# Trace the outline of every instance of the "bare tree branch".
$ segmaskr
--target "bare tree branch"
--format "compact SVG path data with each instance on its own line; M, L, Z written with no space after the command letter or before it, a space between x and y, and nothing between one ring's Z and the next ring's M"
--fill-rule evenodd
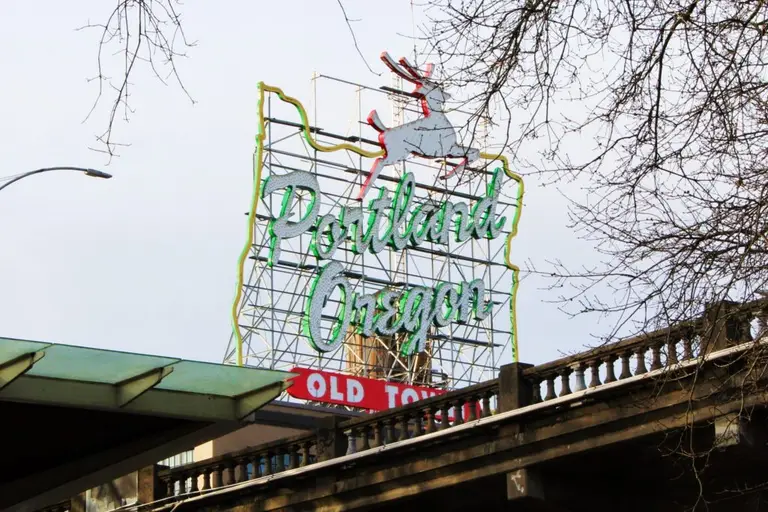
M768 7L765 0L437 0L431 0L427 10L430 20L426 28L427 52L437 56L446 71L446 85L466 93L464 107L491 118L501 116L510 124L504 149L512 155L518 169L526 169L558 184L583 187L584 195L570 197L570 227L596 247L602 261L591 268L574 269L558 260L532 269L553 277L564 309L573 314L593 313L614 318L608 337L636 334L699 315L706 304L725 299L747 301L768 285L768 171L768 73Z
M103 24L87 24L77 30L96 29L101 31L97 55L97 75L88 81L98 81L98 93L91 109L85 119L89 120L104 99L108 99L110 106L104 131L96 137L102 148L91 148L107 154L112 158L117 148L126 145L115 141L115 129L119 115L127 123L133 111L129 103L132 84L131 78L137 73L137 64L144 63L161 83L168 86L168 79L172 78L190 100L194 103L179 74L176 63L179 58L186 57L185 50L196 44L187 39L177 7L182 4L177 0L119 0ZM115 78L108 74L109 57L120 56L122 61L119 72Z
M365 58L360 49L357 40L356 36L351 24L351 21L347 15L346 11L343 4L341 0L337 0L339 6L345 19L347 25L353 40L354 45L356 50L366 66L369 71L373 74L380 77L382 73L378 73L373 70Z

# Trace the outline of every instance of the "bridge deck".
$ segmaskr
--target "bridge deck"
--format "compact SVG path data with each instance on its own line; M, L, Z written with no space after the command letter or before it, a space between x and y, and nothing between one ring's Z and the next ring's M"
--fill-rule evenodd
M763 342L743 344L679 362L670 361L650 371L640 364L633 375L575 391L561 392L559 396L528 405L516 404L531 369L510 364L495 381L402 408L330 426L315 437L301 436L161 474L165 482L188 482L178 495L152 504L152 510L194 510L214 507L218 510L349 510L386 508L405 503L456 509L481 505L494 508L517 498L517 510L548 508L555 510L680 510L684 502L697 499L700 474L692 469L704 469L709 489L702 499L725 503L723 510L736 510L726 498L747 499L742 486L759 484L764 472L755 470L766 460L765 406L768 401L762 373L745 388L749 357ZM481 404L480 416L494 400L501 411L474 420L473 407L457 415L464 403ZM694 446L708 457L688 458L683 454ZM733 444L722 451L709 449L722 444ZM731 485L738 479L741 490Z

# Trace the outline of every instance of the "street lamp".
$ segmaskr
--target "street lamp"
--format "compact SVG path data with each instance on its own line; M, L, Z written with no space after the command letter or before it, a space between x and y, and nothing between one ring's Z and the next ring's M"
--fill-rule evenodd
M14 183L22 179L32 175L50 171L63 170L82 172L88 176L97 178L108 179L112 177L112 175L105 172L89 168L66 166L57 166L59 167L42 168L24 173L14 178L0 186L0 190L1 190Z

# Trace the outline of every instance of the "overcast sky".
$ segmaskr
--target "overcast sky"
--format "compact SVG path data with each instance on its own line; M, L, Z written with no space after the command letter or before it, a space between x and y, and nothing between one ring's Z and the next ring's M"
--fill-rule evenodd
M114 2L99 0L74 2L6 0L0 3L0 76L3 80L0 98L0 177L48 166L69 165L97 167L115 175L112 180L100 180L62 171L31 177L0 191L0 336L57 342L214 361L222 360L230 332L228 313L235 290L236 260L242 245L251 184L251 160L256 123L256 83L261 80L281 86L290 94L309 101L310 79L314 71L376 86L389 84L389 76L373 76L357 53L336 0L261 2L190 2L182 6L186 33L198 44L180 64L180 72L196 104L192 105L176 85L165 86L141 69L134 78L131 103L135 111L129 123L118 125L118 141L129 143L113 161L89 149L106 123L106 104L83 124L98 91L96 83L86 79L95 75L99 30L76 31L82 24L105 21ZM591 343L590 333L596 331L589 319L570 320L545 300L555 295L537 289L545 283L529 279L522 283L518 301L521 361L539 363ZM588 261L591 255L566 227L565 202L554 188L541 188L531 178L512 261L559 259L571 262ZM377 72L385 69L377 57L384 49L395 55L411 55L414 20L408 0L383 2L346 1L363 53ZM350 121L344 111L335 119L322 119L322 124L343 130Z

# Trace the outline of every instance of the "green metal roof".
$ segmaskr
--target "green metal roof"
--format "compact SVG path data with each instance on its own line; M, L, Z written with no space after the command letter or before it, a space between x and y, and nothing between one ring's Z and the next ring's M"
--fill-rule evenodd
M0 338L0 400L5 400L99 408L119 408L129 411L204 419L240 419L280 394L289 385L284 381L294 375L285 372L178 359L174 358L17 339Z

